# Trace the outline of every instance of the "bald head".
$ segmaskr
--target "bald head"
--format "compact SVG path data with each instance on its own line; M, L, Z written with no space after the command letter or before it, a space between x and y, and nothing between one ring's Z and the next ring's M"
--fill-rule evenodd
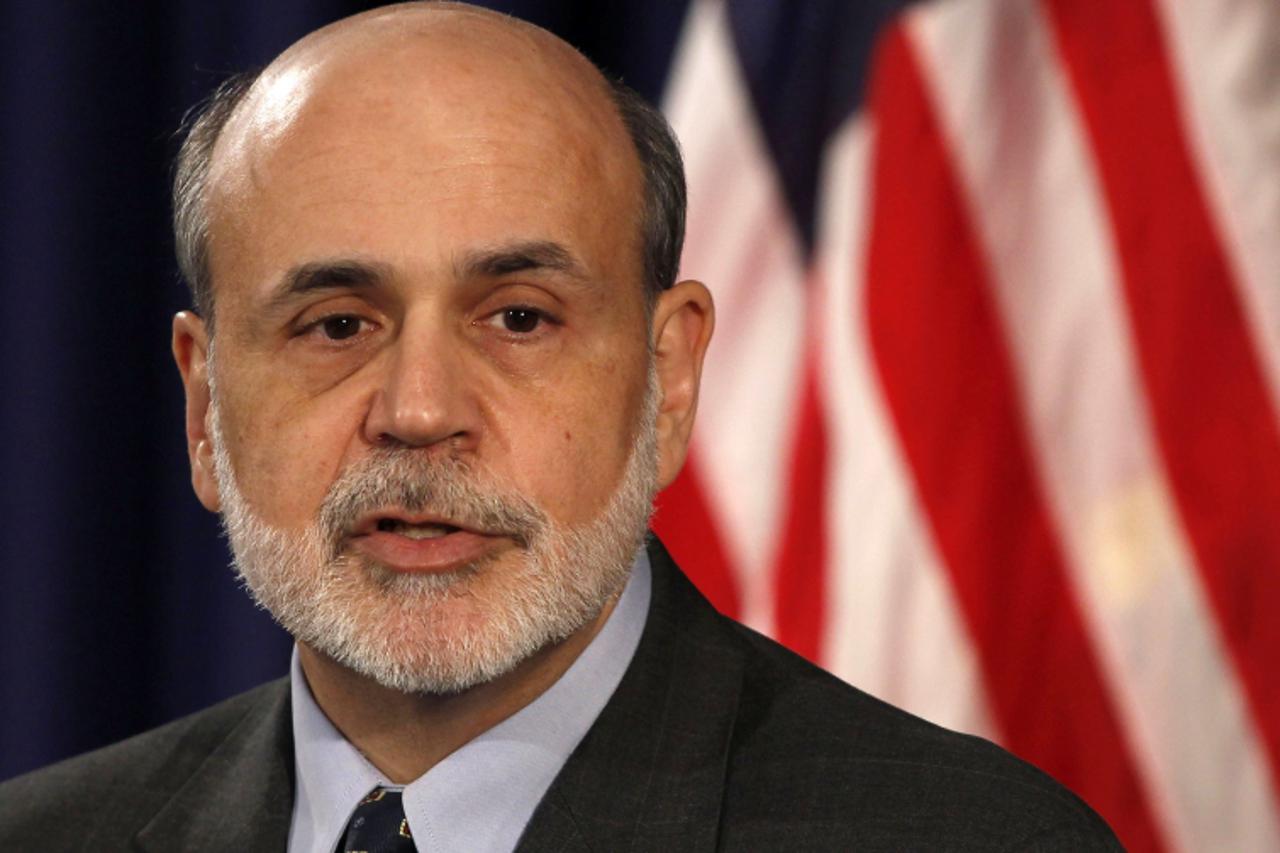
M577 133L589 134L607 157L626 154L625 133L602 74L570 46L540 28L491 12L454 4L422 3L386 7L336 22L305 37L284 52L262 72L228 122L215 150L215 176L221 160L236 168L235 155L251 143L258 148L277 142L303 122L343 119L411 121L424 133L448 132L445 122L467 120L476 128L488 122L495 132L516 121L551 121Z
M684 186L678 151L663 118L632 92L608 81L577 51L545 30L489 11L453 3L415 3L381 8L334 23L301 39L256 76L235 78L222 87L196 116L180 154L174 192L175 232L179 261L198 309L211 321L220 242L235 244L234 232L249 207L262 203L266 187L286 188L303 177L296 168L328 156L339 169L375 177L394 160L431 176L446 192L456 168L483 160L497 170L510 167L544 168L554 161L556 173L545 178L575 182L600 211L629 219L630 247L641 284L649 297L674 283L683 234ZM276 204L289 202L278 193L270 196ZM519 203L539 205L540 200L530 196Z

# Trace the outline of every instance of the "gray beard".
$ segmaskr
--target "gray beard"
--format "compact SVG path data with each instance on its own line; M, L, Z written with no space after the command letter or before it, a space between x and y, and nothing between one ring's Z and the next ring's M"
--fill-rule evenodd
M222 523L233 553L233 567L254 600L300 642L388 688L410 693L452 694L502 676L542 648L566 638L595 618L624 588L651 517L657 477L657 410L661 395L652 363L648 387L623 477L600 514L579 526L558 524L530 500L458 459L433 457L411 448L380 448L342 472L329 489L314 522L298 532L274 527L257 516L240 491L220 426L218 398L211 380L210 434L221 503ZM356 517L389 506L442 515L472 528L508 532L523 552L515 560L484 559L445 575L405 575L347 552L343 545Z

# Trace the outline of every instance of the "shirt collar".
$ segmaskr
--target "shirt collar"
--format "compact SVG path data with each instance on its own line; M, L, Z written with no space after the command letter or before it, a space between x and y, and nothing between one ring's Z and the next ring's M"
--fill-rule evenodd
M637 648L648 613L651 582L648 555L640 549L622 595L606 623L560 679L526 707L456 750L403 790L403 802L410 829L422 849L512 850L546 790L613 694ZM350 815L361 798L376 786L394 787L330 722L316 703L302 673L295 648L291 668L291 693L297 787L289 840L289 853L329 853L335 849Z

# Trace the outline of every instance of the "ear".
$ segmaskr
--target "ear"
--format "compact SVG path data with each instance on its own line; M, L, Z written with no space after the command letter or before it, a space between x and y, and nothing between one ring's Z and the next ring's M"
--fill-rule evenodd
M656 367L661 391L661 400L657 420L659 452L658 487L663 489L674 480L684 463L694 423L703 361L714 327L714 307L710 292L701 282L689 280L677 284L660 295L655 306L652 329Z
M199 500L210 511L216 512L221 508L213 460L212 441L208 429L211 401L208 372L208 338L206 326L201 318L191 311L182 311L174 316L172 331L172 348L185 390L185 428L193 488Z

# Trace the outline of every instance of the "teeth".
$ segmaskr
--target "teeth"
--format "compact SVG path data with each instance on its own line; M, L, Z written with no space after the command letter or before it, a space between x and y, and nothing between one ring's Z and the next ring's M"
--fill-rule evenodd
M453 526L429 523L419 524L411 524L394 519L381 519L377 525L377 530L385 532L392 532L416 540L440 538L456 530Z
M437 525L401 525L401 529L396 532L408 538L417 540L438 538L447 535L453 528Z

